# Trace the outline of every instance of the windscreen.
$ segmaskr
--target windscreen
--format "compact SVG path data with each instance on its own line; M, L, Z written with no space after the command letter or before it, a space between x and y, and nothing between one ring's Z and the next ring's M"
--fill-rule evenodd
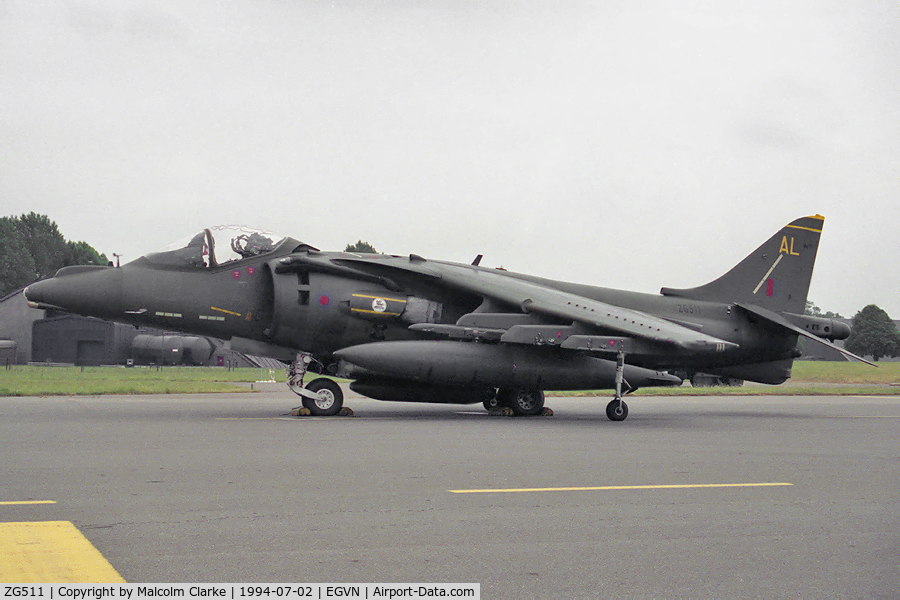
M184 267L201 268L218 266L271 252L286 238L275 233L238 226L219 226L208 229L169 245L163 252L148 254L146 258L156 264Z
M182 267L202 268L209 266L209 249L206 229L194 235L180 240L169 245L162 251L146 255L146 259L155 264Z

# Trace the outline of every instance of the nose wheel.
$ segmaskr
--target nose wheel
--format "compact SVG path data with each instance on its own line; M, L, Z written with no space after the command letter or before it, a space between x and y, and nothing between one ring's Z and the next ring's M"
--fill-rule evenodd
M306 386L305 390L315 395L315 398L304 395L302 399L303 406L308 409L313 416L332 416L338 414L342 408L343 400L343 393L339 385L330 379L324 377L315 379Z
M339 385L329 378L323 377L315 379L304 387L303 382L310 363L314 360L311 355L304 353L299 353L288 369L288 387L296 394L301 396L303 407L309 410L310 414L314 416L332 416L339 413L343 405L343 392Z

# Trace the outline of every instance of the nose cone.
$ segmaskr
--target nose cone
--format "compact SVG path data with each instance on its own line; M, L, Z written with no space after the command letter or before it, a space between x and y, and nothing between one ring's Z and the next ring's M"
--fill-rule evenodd
M37 304L39 308L57 308L84 315L105 318L119 317L123 314L122 301L122 269L107 267L67 267L62 269L52 278L29 285L24 292L28 301Z

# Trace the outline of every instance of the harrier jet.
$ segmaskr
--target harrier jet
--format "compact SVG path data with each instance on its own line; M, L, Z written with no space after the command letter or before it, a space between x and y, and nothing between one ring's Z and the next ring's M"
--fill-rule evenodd
M238 351L278 358L290 364L287 383L314 415L333 415L343 406L343 391L330 377L320 377L302 384L312 363L325 372L352 380L350 389L378 400L441 403L483 403L486 408L507 407L519 415L539 414L543 408L545 390L615 389L606 414L613 421L625 420L629 409L621 397L639 387L680 385L683 379L701 373L721 378L780 384L789 378L801 336L850 354L831 343L849 336L849 327L839 321L803 315L824 218L818 214L792 221L716 281L691 289L663 288L658 295L562 282L480 266L481 255L470 265L406 256L321 251L293 238L240 227L214 227L120 267L74 266L61 269L54 277L29 286L24 293L33 306L67 311L127 323L222 338Z

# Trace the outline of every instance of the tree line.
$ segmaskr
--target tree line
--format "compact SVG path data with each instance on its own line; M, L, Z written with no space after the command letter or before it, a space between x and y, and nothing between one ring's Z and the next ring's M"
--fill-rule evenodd
M863 356L872 356L876 363L880 358L900 356L900 335L895 324L886 311L875 305L871 304L863 308L853 317L851 327L851 335L844 343L844 348L850 352ZM836 312L828 311L823 312L816 304L807 300L805 314L824 318L843 319L842 315Z
M59 269L66 266L87 264L108 265L108 258L83 241L67 241L59 231L57 224L44 215L33 213L0 218L0 298L38 280L52 276Z

